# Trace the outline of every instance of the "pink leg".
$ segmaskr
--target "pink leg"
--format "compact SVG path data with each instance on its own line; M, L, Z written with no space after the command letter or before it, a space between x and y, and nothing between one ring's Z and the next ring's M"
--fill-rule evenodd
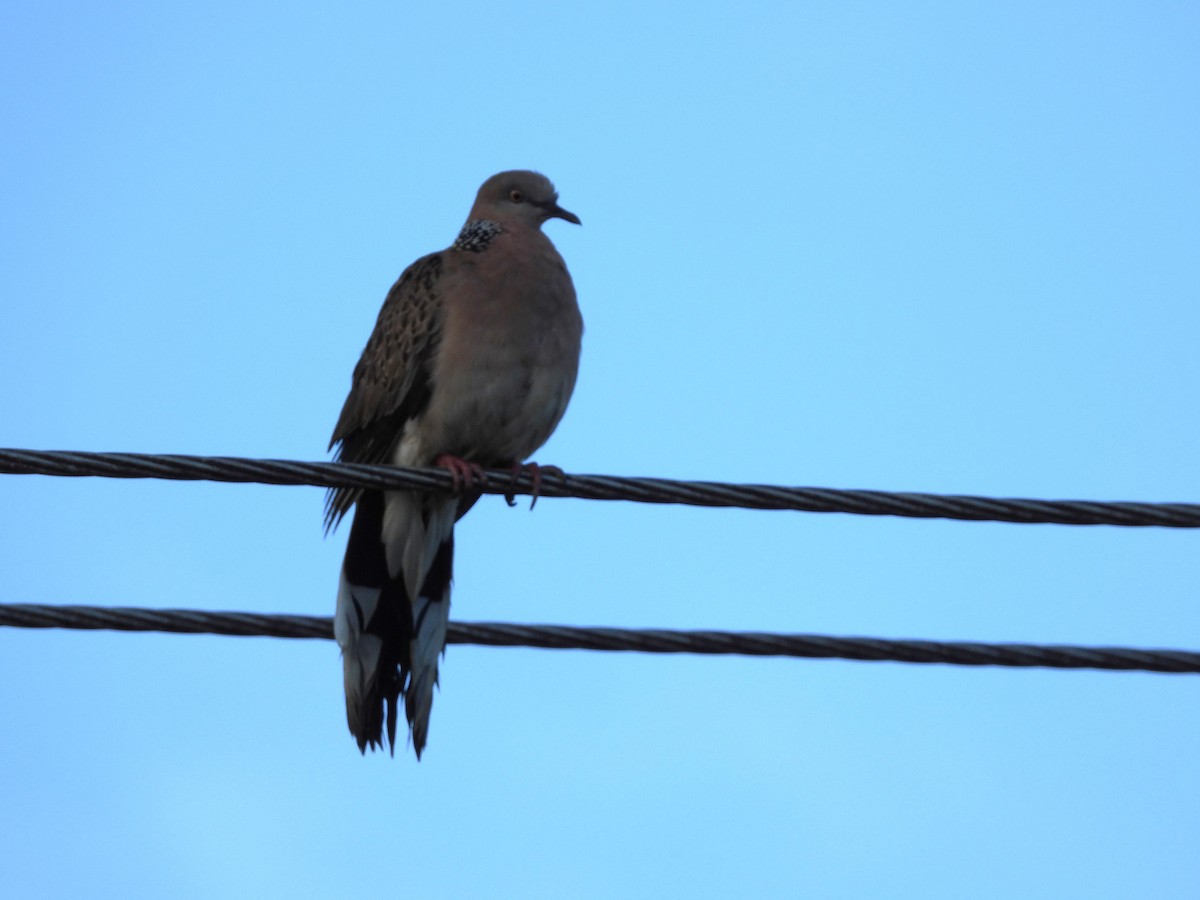
M533 483L530 510L534 508L541 491L542 477L542 472L549 472L561 479L565 478L565 474L561 468L552 465L542 466L535 462L524 463L513 463L511 470L514 483L523 469L528 469L531 475ZM511 493L505 495L506 501L510 507L516 505L515 496Z
M445 468L450 472L452 480L452 488L457 493L461 493L465 488L480 484L484 481L483 469L480 465L449 454L442 454L434 459L434 465Z

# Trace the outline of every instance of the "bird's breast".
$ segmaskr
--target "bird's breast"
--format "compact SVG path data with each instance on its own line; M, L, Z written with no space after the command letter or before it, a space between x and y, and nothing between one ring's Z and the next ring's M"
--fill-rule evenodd
M532 279L516 265L486 278L465 278L464 295L471 300L448 308L442 343L434 368L431 401L422 416L411 424L424 452L433 457L445 453L487 464L505 464L525 459L547 440L564 413L574 387L579 361L582 323L570 278L560 260L551 278Z

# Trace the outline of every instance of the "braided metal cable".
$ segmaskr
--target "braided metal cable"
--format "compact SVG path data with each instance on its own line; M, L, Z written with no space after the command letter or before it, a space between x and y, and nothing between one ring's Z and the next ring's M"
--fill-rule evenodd
M953 642L725 631L686 631L450 622L447 643L607 651L818 658L953 665L1142 671L1162 673L1200 673L1200 652L1176 650L1001 643ZM333 639L333 629L330 617L184 610L0 604L0 626L255 636L301 639Z
M543 469L539 496L726 507L1036 524L1142 526L1200 529L1200 504L1007 499L974 496L738 484L592 475L564 475ZM444 469L204 456L0 449L0 474L32 474L81 477L142 478L379 489L451 490L451 475ZM535 479L525 470L515 478L509 470L486 470L480 491L492 494L532 494Z

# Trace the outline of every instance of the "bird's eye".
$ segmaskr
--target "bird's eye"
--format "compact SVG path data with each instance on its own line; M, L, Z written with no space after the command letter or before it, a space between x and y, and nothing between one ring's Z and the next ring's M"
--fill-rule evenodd
M520 203L523 201L524 197L521 191L517 189L513 189L510 193L510 200L515 203Z

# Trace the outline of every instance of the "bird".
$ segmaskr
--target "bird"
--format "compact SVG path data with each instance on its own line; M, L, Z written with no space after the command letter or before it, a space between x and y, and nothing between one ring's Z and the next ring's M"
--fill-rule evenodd
M394 756L399 702L403 696L409 738L418 760L425 748L439 659L444 650L449 615L455 524L481 496L474 488L484 467L532 468L536 494L540 468L525 461L548 439L563 417L576 382L584 327L572 279L561 256L541 227L552 218L580 225L580 218L560 206L552 181L535 171L516 170L497 173L482 184L461 230L449 248L419 258L404 270L387 295L359 361L329 445L340 462L447 467L455 489L451 494L334 487L326 496L326 533L354 511L339 581L334 625L342 656L347 722L361 753L387 747Z

